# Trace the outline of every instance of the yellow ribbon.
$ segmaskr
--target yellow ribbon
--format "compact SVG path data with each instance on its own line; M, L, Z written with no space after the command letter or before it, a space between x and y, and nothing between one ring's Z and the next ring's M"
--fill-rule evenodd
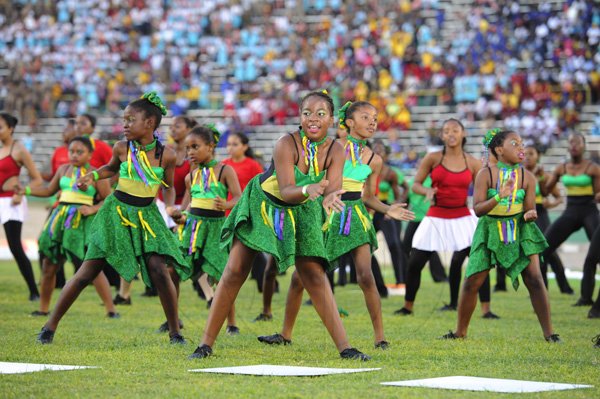
M120 216L121 220L121 224L124 226L129 226L135 228L137 228L137 226L133 223L123 216L121 209L121 208L118 204L116 207L118 215Z
M369 229L370 225L370 219L368 218L363 214L357 204L356 206L355 204L354 208L356 212L359 217L359 219L361 222L365 231L366 231Z
M166 187L168 188L169 187L163 180L158 178L158 177L152 168L145 152L146 151L139 151L140 157L150 173L153 178L158 181Z
M144 220L142 210L138 211L138 216L143 229L145 232L145 240L149 239L148 238L147 234L148 232L153 236L151 237L156 238L156 234L153 231L148 223Z
M52 224L50 228L50 231L54 232L54 230L59 220L63 215L64 214L67 207L62 207L58 214L54 219Z
M287 210L293 227L294 233L294 235L296 231L295 220L291 209L289 209Z
M128 175L131 180L132 178L132 158L131 149L128 149L127 160Z
M196 251L196 245L199 228L202 222L202 220L198 220L197 224L196 225L195 231L193 232L194 236L192 244L192 253Z
M500 221L497 221L497 225L500 238L500 241L503 242L504 242L504 237L502 229L502 225Z
M261 214L264 224L271 227L272 228L273 227L268 216L268 214L266 208L266 201L263 200L262 204L261 205Z
M76 215L73 222L72 228L76 229L80 226L79 225L81 218L81 214L78 209L76 212Z

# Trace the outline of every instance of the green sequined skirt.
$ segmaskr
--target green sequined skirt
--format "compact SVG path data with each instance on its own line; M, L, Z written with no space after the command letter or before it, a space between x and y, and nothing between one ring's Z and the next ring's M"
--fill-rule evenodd
M321 200L311 201L295 206L283 206L274 202L265 194L260 185L258 175L249 182L237 204L232 210L225 223L221 234L222 248L229 248L235 235L245 246L259 252L265 252L271 254L277 262L279 271L283 272L295 264L296 257L313 257L322 258L326 268L330 268L325 251L322 228L324 221L324 216Z
M343 201L346 206L343 213L334 212L328 218L324 225L325 234L324 238L328 259L332 262L337 261L339 257L365 244L370 244L371 253L376 250L378 246L376 234L371 218L362 200Z
M221 249L219 246L222 228L225 221L225 217L217 217L197 216L188 213L185 225L180 226L178 234L180 249L184 256L188 257L193 269L192 276L199 274L201 271L218 280L219 280L225 268L228 258L229 248Z
M95 216L83 216L78 212L79 205L71 204L59 204L49 215L38 240L39 251L50 260L53 264L57 264L62 257L66 257L71 260L75 257L81 260L84 258L87 244L87 240L91 231L90 227Z
M501 217L483 216L479 219L474 235L466 271L466 277L490 269L495 265L504 268L511 279L515 290L519 287L518 277L530 262L529 256L542 253L548 246L543 234L534 222L524 222L522 213L512 217ZM507 234L503 224L510 223L511 219L517 227L513 236L514 242L504 243Z
M105 199L104 203L95 218L91 227L92 231L89 238L88 249L85 256L85 260L100 259L106 260L125 280L130 282L140 271L144 282L149 287L153 287L147 267L148 256L155 255L165 256L166 263L173 267L182 280L189 278L191 273L191 267L179 249L179 243L176 236L167 227L155 203L142 207L138 207L121 202L113 194Z

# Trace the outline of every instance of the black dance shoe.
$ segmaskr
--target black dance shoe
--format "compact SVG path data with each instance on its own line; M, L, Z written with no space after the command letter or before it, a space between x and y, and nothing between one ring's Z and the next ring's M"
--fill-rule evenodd
M375 345L375 349L379 349L386 350L388 349L390 345L388 341L383 340L378 342Z
M482 318L487 319L500 319L500 317L492 312L491 311L487 311L482 317Z
M175 335L170 336L170 344L183 344L181 345L187 344L187 343L184 337L178 333L173 334Z
M402 307L402 308L395 311L394 314L395 315L399 315L404 316L413 315L413 311L411 310L409 310L404 307Z
M253 322L268 321L272 321L273 317L272 315L261 313L253 320Z
M35 317L42 316L48 316L49 314L49 312L44 312L37 310L29 314L32 316L37 316Z
M545 338L546 341L550 343L555 343L559 344L563 343L558 334L551 334L550 336L546 337Z
M230 335L231 336L235 336L240 334L240 331L238 327L236 326L227 326L226 329L226 334Z
M371 360L371 357L359 351L358 349L354 348L348 348L340 352L340 357L343 359L358 360L363 361L367 361Z
M131 305L131 297L127 298L125 298L121 296L118 294L117 293L114 299L113 298L113 303L116 305Z
M276 334L265 336L260 336L257 338L260 342L271 345L281 345L279 344L287 345L291 345L292 341L287 339L280 334L278 333L274 333Z
M53 339L55 332L45 327L43 327L37 337L37 342L41 344L51 344L53 341Z
M457 307L453 305L449 304L444 304L444 306L440 308L439 307L439 311L456 311L457 309Z
M461 337L457 335L452 331L449 331L448 333L440 337L439 338L439 339L446 340L453 340L462 339L465 337Z
M189 354L188 359L192 360L193 359L201 359L206 358L212 355L213 352L211 347L205 344L202 345L197 347L195 351L190 356Z
M162 333L167 332L169 331L168 322L166 321L162 324L161 324L157 330L157 333ZM184 328L184 324L183 323L180 319L178 320L179 324L179 328L182 329Z

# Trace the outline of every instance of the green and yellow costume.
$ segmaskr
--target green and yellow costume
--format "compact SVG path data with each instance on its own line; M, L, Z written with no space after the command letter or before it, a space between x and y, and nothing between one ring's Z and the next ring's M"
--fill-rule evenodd
M90 229L94 216L83 216L79 211L79 205L93 205L96 190L92 185L84 191L79 190L76 183L80 176L84 175L88 167L73 167L71 177L63 176L59 179L60 193L58 206L52 211L45 224L38 241L39 250L54 264L58 264L59 258L64 256L72 261L74 257L81 261L84 257L91 230Z
M530 262L529 256L541 253L548 245L543 234L534 222L525 222L523 216L524 212L523 203L525 196L525 190L516 188L518 183L518 171L519 165L509 166L499 162L498 167L501 171L497 188L489 188L487 192L487 199L494 197L499 191L501 184L503 171L512 171L515 188L512 195L504 198L486 215L479 218L472 244L466 273L466 277L490 269L495 265L506 269L506 274L511 278L515 291L519 285L518 277Z
M356 248L366 244L370 245L371 253L378 248L376 233L370 216L361 198L365 183L372 171L370 163L373 157L366 163L360 162L360 155L365 142L354 139L349 135L349 139L346 148L352 146L349 151L353 156L345 161L343 172L343 183L342 187L346 192L342 196L345 205L344 212L332 212L328 217L324 226L325 236L325 245L329 261L334 262L340 257ZM356 149L355 142L362 146Z
M161 166L152 167L145 153L156 146L156 139L152 144L142 147L129 141L127 161L120 164L118 185L115 192L106 198L94 221L85 260L99 259L106 260L125 280L130 281L140 272L144 283L151 288L152 284L147 267L147 259L153 255L163 256L183 280L190 278L191 268L179 249L179 244L175 235L169 230L161 216L154 200L160 186L167 185L163 182L164 170Z
M280 272L284 271L295 264L296 257L316 257L327 260L323 239L322 227L324 219L321 200L309 201L307 200L300 204L290 204L285 202L281 196L274 166L273 162L267 171L251 180L246 187L240 199L226 220L221 235L223 249L229 248L234 237L253 250L269 253L275 258ZM302 135L304 149L302 158L298 153L298 160L294 167L295 185L302 186L319 182L325 177L326 171L319 171L317 158L318 146L324 142L326 138L317 143L306 143L306 137ZM309 167L309 174L302 173L297 165L302 159ZM292 138L296 144L296 138L291 133Z
M221 277L226 265L230 248L220 249L216 243L220 242L221 231L225 220L225 212L214 210L214 201L218 197L226 200L228 193L227 187L219 180L225 166L221 166L221 172L217 178L212 167L218 163L214 160L206 165L200 165L192 174L190 190L191 198L191 205L190 212L187 212L187 217L185 225L180 226L178 233L180 249L184 255L189 257L193 268L192 276L202 272L206 273L217 280Z

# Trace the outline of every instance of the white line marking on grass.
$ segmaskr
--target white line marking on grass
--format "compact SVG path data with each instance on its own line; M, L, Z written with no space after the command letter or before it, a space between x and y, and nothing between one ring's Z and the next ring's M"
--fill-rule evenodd
M366 372L378 370L382 368L366 368L352 369L330 368L307 367L274 365L253 365L249 366L228 367L218 368L192 369L187 371L192 372L216 373L227 374L253 375L262 376L316 376L351 373Z
M459 390L496 392L509 393L521 393L576 389L581 388L592 388L592 385L586 385L546 382L529 381L505 379L487 378L464 376L450 376L446 377L390 382L383 382L382 385L409 387L416 387Z
M60 371L81 369L94 368L98 368L93 366L83 366L61 365L40 364L22 363L4 362L0 362L0 374L17 374L22 373L35 372L47 370Z

